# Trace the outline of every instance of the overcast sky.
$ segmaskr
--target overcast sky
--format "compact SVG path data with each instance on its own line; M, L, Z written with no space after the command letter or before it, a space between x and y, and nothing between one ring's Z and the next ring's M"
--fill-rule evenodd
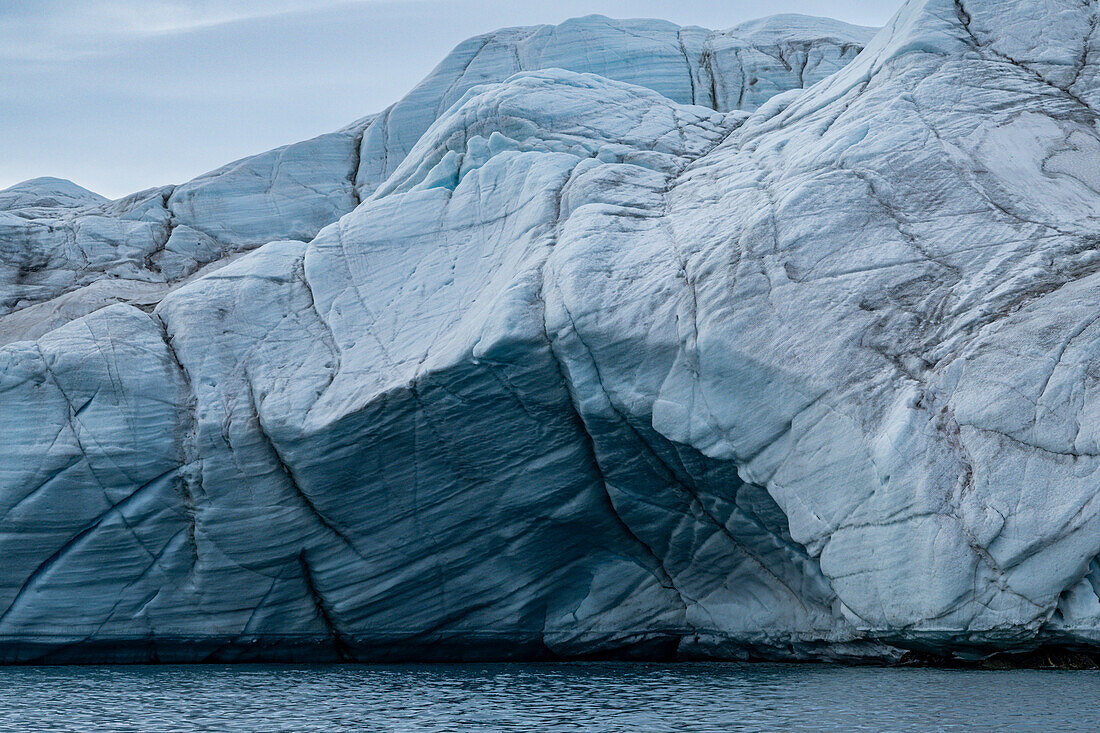
M231 160L336 129L399 99L463 38L504 26L559 22L571 16L600 13L614 17L660 17L679 23L723 29L748 19L785 11L827 16L864 25L884 25L902 0L427 0L0 0L0 189L30 177L46 175L68 178L112 198L160 184L181 182Z

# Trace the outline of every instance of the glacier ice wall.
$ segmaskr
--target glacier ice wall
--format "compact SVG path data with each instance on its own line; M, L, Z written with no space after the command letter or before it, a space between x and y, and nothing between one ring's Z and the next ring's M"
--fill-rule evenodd
M1100 640L1100 411L1097 384L1100 196L1095 7L1070 0L910 0L849 64L842 25L785 16L722 33L589 17L553 28L507 30L466 43L404 101L331 136L229 166L192 183L104 204L70 189L50 210L75 226L166 228L188 263L133 303L51 316L59 326L0 349L0 649L5 661L646 656L897 659L906 649L969 656L1054 644L1093 649ZM142 249L127 237L96 273L47 265L24 276L49 295L22 310L137 277ZM747 93L728 69L783 68Z

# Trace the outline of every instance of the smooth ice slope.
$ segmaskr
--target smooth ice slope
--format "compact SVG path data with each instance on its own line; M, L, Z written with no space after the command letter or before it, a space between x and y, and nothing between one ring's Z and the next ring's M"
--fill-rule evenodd
M852 63L817 83L746 105L695 105L656 71L649 85L570 68L527 69L457 91L394 156L358 158L358 206L310 239L277 240L172 290L154 308L115 304L0 352L0 629L5 660L541 657L595 655L896 659L908 650L972 656L1054 644L1094 650L1100 641L1100 409L1097 372L1100 288L1097 9L1073 0L910 0ZM802 23L766 21L736 32L782 44L802 38ZM375 125L394 125L399 106L344 133L369 149ZM502 31L508 56L540 31ZM113 210L139 211L138 198Z

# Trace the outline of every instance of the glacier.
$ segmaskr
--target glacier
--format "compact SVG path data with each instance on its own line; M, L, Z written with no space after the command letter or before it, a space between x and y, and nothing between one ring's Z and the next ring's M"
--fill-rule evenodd
M777 16L723 31L589 16L559 25L502 30L464 42L404 99L337 132L245 159L188 182L109 201L64 180L36 179L0 193L0 662L629 658L901 660L925 654L968 659L1051 646L1094 653L1100 646L1100 321L1100 68L1097 6L1075 0L908 0L881 31L801 16Z

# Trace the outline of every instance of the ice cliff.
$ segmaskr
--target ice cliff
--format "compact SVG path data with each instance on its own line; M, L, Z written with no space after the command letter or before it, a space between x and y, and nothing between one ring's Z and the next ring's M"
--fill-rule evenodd
M1100 647L1100 204L1098 8L1078 0L910 0L881 32L784 15L721 32L592 17L548 27L503 30L465 42L401 102L332 134L243 160L189 182L109 202L62 180L40 178L0 194L0 658L4 661L540 657L897 658L907 650L971 656L1049 646Z

